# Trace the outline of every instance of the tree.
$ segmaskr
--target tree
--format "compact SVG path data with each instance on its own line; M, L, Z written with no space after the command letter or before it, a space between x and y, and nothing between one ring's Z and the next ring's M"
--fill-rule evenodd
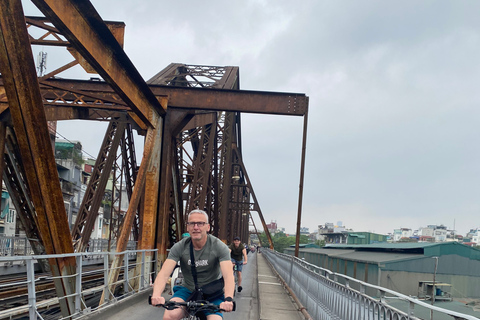
M316 239L315 244L321 247L324 247L326 243L325 240L317 240Z
M295 236L286 237L288 236L286 234L282 232L278 232L278 233L273 234L272 239L275 251L282 252L287 248L293 245L295 245L296 240ZM269 246L269 243L266 234L263 232L259 237L263 246ZM299 240L300 244L305 244L309 242L308 238L309 237L305 235L301 235Z

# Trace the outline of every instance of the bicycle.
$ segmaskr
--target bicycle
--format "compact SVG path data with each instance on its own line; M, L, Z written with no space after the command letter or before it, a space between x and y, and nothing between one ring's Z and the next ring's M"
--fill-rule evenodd
M221 312L225 311L218 306L219 305L212 304L207 301L195 301L183 302L171 301L167 301L162 305L155 305L155 307L162 307L167 310L171 310L184 307L184 316L181 320L207 320L206 316L204 312L216 313L217 312ZM148 301L151 306L151 297L150 295ZM234 307L233 311L235 311L235 303Z
M235 286L234 291L234 297L238 289L238 275L237 266L235 263L233 267L234 279Z

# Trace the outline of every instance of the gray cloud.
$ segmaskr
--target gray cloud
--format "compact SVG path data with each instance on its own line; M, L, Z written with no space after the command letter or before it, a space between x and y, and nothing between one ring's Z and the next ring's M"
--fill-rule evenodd
M319 224L339 221L358 231L390 232L399 227L417 228L429 224L445 224L452 229L455 218L456 229L463 233L479 225L479 169L478 126L480 122L479 93L480 22L477 16L480 6L477 1L312 1L220 1L200 2L118 1L97 0L93 2L103 19L126 21L125 50L146 80L172 62L211 65L234 65L240 67L241 88L245 89L302 92L310 97L307 157L305 178L303 224L313 229ZM295 231L300 164L302 119L293 117L246 115L242 118L244 159L267 222L274 219L289 232ZM81 129L69 131L74 136Z

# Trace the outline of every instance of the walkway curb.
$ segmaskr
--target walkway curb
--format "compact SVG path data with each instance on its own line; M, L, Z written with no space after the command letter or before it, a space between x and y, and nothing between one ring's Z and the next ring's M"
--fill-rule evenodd
M286 320L295 319L299 320L304 318L302 314L281 282L272 270L265 257L261 253L257 255L258 285L258 293L260 320Z

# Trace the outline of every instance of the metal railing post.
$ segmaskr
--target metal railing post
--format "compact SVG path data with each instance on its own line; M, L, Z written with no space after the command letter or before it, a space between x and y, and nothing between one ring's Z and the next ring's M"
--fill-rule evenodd
M141 282L139 290L141 290L145 288L145 274L146 262L145 264L146 252L144 251L142 251L142 258L141 271L140 282Z
M291 263L290 270L289 282L288 284L291 288L292 283L292 279L293 267L294 259L292 255L291 259Z
M27 272L28 292L29 317L30 320L37 320L36 309L36 299L35 284L35 280L34 263L33 259L30 259L26 261Z
M110 300L110 295L108 287L108 283L109 267L109 258L110 252L105 252L107 253L103 254L104 260L104 293L103 295L104 299L103 303Z
M81 257L80 255L76 257L76 266L75 287L75 294L76 292L75 299L75 311L77 314L81 312L82 308L81 304L82 284L82 255Z
M129 280L128 271L128 265L129 267L128 260L128 250L124 255L124 293L128 293L129 291L129 283L128 278Z

